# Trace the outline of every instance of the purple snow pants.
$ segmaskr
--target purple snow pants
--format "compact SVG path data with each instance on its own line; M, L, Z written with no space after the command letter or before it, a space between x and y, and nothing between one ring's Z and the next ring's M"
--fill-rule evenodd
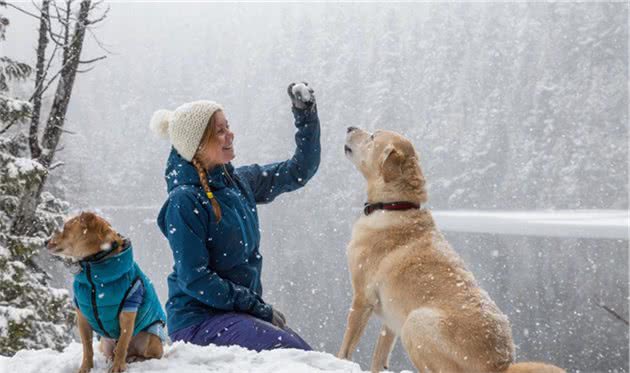
M294 348L308 351L312 349L299 335L289 328L281 329L267 322L247 314L230 312L225 314L209 315L207 319L199 324L193 325L176 331L169 335L173 342L182 341L204 346L211 344L224 346L237 345L256 351L284 348Z

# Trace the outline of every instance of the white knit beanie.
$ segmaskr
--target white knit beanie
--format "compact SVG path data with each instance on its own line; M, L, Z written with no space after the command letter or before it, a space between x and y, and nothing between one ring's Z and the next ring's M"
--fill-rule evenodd
M172 111L162 109L155 112L152 117L150 122L150 126L153 131L164 138L169 138L173 146L180 155L188 161L191 161L197 150L202 139L204 133L211 117L218 110L223 110L221 105L213 101L200 100L184 104Z

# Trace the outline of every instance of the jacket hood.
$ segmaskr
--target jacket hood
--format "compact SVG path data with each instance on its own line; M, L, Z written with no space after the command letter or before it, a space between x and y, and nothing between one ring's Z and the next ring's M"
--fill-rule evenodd
M192 163L182 158L174 148L171 148L171 152L167 161L165 173L165 178L167 185L167 192L170 192L178 186L185 185L201 186L198 174ZM226 187L226 173L232 176L234 169L231 163L222 166L218 166L214 168L207 173L208 180L210 187L214 190L222 189Z

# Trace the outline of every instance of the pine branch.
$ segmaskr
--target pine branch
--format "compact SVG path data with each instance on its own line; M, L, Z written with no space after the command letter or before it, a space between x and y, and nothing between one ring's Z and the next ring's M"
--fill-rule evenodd
M32 72L32 68L28 65L11 59L7 57L0 57L1 74L7 75L9 79L22 80L26 79Z

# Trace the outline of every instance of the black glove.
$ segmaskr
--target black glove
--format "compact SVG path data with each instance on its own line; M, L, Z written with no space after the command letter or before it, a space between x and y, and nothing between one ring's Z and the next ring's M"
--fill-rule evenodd
M314 91L305 81L300 83L292 83L288 85L287 92L291 99L292 103L295 108L302 109L310 109L315 107L315 100Z
M286 319L284 315L279 311L274 308L273 307L273 312L272 319L271 323L275 326L281 329L284 329L286 325Z

